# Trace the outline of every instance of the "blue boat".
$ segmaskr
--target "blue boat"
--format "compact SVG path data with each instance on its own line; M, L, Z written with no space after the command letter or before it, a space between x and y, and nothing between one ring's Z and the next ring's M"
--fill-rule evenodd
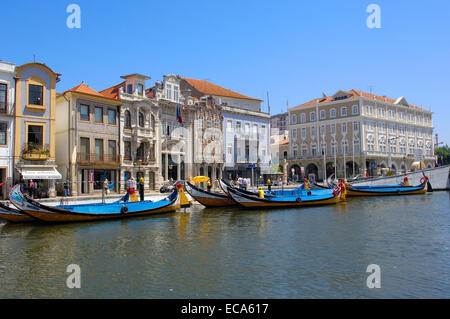
M157 202L147 201L126 202L122 203L118 202L102 204L87 204L71 205L49 206L40 203L21 193L18 184L10 191L10 200L15 206L28 215L42 221L49 222L74 222L126 218L138 216L144 216L172 212L180 208L180 199L178 187L167 197Z

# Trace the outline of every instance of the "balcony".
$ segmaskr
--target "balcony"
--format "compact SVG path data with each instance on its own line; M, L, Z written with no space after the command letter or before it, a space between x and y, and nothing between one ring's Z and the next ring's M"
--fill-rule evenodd
M29 143L25 144L22 150L22 158L25 160L29 160L33 161L40 160L47 160L51 157L50 156L49 144L43 145L39 145L32 143Z
M88 153L79 152L77 158L78 164L101 164L118 165L120 162L120 156L117 154L112 155L108 154Z

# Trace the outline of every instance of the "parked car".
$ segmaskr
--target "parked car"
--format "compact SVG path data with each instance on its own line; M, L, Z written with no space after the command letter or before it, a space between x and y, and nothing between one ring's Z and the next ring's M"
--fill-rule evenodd
M347 181L351 182L355 181L362 180L366 179L366 176L362 174L359 174L354 177L347 179Z
M181 183L179 184L184 185L185 180L177 180L179 181L175 181L169 182L160 187L160 193L164 193L171 192L173 191L176 183Z

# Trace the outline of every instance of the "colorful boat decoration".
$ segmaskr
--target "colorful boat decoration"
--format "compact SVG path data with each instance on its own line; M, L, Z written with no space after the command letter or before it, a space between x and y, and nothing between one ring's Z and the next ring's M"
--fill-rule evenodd
M3 219L10 222L16 223L20 223L36 221L36 219L26 214L20 210L10 207L2 203L0 203L0 219Z
M405 186L401 184L399 185L384 185L362 186L355 186L347 183L347 196L378 196L401 195L423 194L428 191L429 180L427 176L424 176L421 180L419 186Z
M199 188L190 183L191 182L185 181L185 188L188 194L201 204L207 207L223 207L236 205L237 204L224 193L219 193L206 191Z
M18 185L11 190L10 197L10 201L18 208L30 216L43 221L55 223L62 222L73 222L92 221L110 219L117 219L153 215L172 212L180 208L180 199L178 187L166 198L156 202L148 201L127 202L123 203L91 204L70 205L58 206L50 206L44 205L22 194ZM181 183L177 185L181 188Z
M321 205L335 204L341 201L345 200L345 195L340 185L334 189L332 194L324 195L305 195L287 196L279 197L275 196L271 197L260 197L253 193L249 194L249 192L234 188L231 187L222 182L221 187L225 187L226 191L236 203L246 208L263 208L286 207L295 207Z

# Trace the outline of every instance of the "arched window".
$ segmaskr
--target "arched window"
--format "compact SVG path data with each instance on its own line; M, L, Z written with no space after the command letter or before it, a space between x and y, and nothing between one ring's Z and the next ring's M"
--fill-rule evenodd
M125 111L124 118L124 123L125 121L124 125L126 128L130 128L131 126L131 116L130 111L126 110L128 111Z
M139 127L144 127L144 113L140 112L139 111L138 119Z

